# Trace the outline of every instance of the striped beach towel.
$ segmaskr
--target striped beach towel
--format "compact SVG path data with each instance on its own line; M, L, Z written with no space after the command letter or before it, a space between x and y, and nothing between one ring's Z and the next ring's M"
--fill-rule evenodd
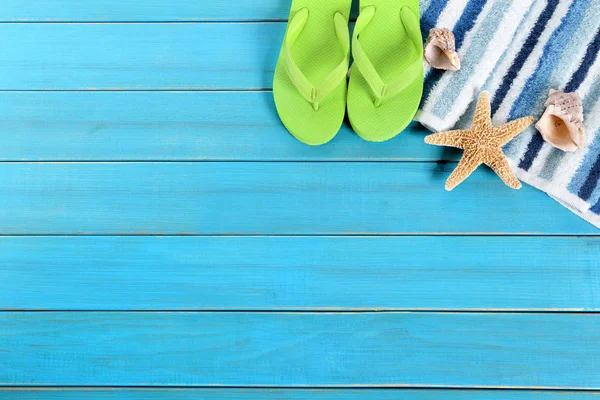
M492 114L494 123L498 124L529 115L540 118L544 111L544 104L551 88L569 92L576 92L583 98L586 132L586 148L573 153L565 153L546 144L533 125L504 148L518 177L525 182L546 192L564 205L596 226L600 227L600 58L598 54L600 46L600 0L422 0L422 29L425 37L432 27L447 27L454 32L458 51L462 59L462 69L457 72L437 71L427 67L423 101L416 119L433 131L467 128L470 123L479 93L487 89L492 99Z

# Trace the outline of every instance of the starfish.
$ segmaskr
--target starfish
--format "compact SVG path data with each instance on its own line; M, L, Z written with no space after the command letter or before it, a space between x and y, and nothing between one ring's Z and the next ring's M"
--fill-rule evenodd
M481 164L485 164L495 171L498 176L503 180L506 185L514 189L520 189L522 186L512 170L501 148L535 121L533 117L527 117L518 119L501 126L494 127L491 118L491 110L489 94L483 91L479 98L471 130L459 130L442 132L430 135L425 138L425 143L458 148L465 151L459 163L446 182L446 190L450 191L460 184L474 172Z

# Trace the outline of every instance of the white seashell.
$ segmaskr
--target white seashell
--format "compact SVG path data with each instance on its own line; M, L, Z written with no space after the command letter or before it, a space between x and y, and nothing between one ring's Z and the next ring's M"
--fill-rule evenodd
M429 36L424 53L425 58L432 67L437 69L453 71L458 71L461 67L461 62L460 57L455 50L455 39L454 35L449 29L445 28L439 29L435 28L430 30Z
M557 148L566 152L573 152L585 147L585 134L583 105L580 96L576 93L566 93L551 89L549 97L545 104L546 111L536 125L536 127L543 137L545 141Z

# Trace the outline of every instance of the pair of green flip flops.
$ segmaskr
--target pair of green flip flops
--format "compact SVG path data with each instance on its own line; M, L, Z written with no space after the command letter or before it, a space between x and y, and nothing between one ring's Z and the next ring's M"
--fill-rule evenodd
M356 133L366 140L379 142L391 139L406 128L416 113L422 96L423 86L423 47L419 19L419 0L361 0L361 11L356 23L352 40L354 62L348 85L346 80L350 56L350 38L348 23L352 0L293 0L292 8L286 34L275 73L273 85L274 98L279 115L286 128L299 140L310 145L321 145L333 139L341 127L347 109L350 122Z

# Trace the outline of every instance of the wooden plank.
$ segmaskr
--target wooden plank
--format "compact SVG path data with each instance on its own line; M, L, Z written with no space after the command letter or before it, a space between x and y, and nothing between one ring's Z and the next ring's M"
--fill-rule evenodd
M336 387L379 386L503 388L566 388L599 390L600 386L600 314L565 314L393 313L164 313L0 312L0 385L87 386L281 386L288 387L317 386Z
M51 3L45 3L33 0L4 0L0 9L0 22L213 22L236 21L240 22L251 21L283 21L288 19L291 1L263 0L257 2L250 0L229 0L225 3L221 2L200 2L192 0L179 0L175 2L132 0L124 0L117 2L113 0L97 0L93 2L83 2L76 0L55 0ZM353 1L353 17L357 16L358 1Z
M62 90L187 89L263 89L272 87L272 78L285 29L285 23L242 23L220 24L177 23L163 24L53 24L0 24L0 36L9 38L0 54L0 63L3 67L0 76L0 90Z
M132 0L124 0L117 2L113 0L97 0L93 2L83 2L76 0L55 0L51 3L41 3L34 0L4 0L0 9L0 22L238 22L261 21L284 21L288 19L291 1L271 0L262 0L258 2L250 0L229 0L225 3L188 0L179 0L175 2ZM358 1L354 0L353 5L352 18L357 17Z
M0 234L200 234L204 235L265 234L498 234L600 234L597 229L566 210L543 193L529 187L516 191L508 189L493 172L481 169L457 190L449 194L442 189L444 182L455 165L439 165L427 163L234 163L0 163L0 183L4 191L0 201Z
M456 160L459 153L435 146L424 145L423 139L428 131L416 124L400 136L384 144L369 143L361 139L346 125L330 144L315 148L304 145L292 137L281 124L270 92L0 92L0 132L0 161L71 161L180 160L317 161L321 160L338 161L421 161Z
M597 400L600 396L599 392L583 391L481 390L409 389L203 389L158 389L154 388L142 389L134 389L122 388L117 389L91 388L65 388L55 389L51 388L35 389L16 388L14 389L0 389L0 400L162 400L166 399L175 400L336 400L367 400L371 399L384 400L462 400L466 399L475 400Z
M392 310L455 310L600 311L600 268L600 238L482 237L65 237L0 237L0 309L11 310Z
M225 2L212 1L181 0L169 2L158 0L153 1L143 0L124 0L117 2L113 0L96 0L92 2L83 2L76 0L55 0L51 2L42 2L34 0L3 0L0 10L0 22L43 22L62 21L69 22L130 21L144 22L155 21L233 21L276 20L287 19L289 12L290 2L277 0L262 0L258 2L250 0L229 0Z

